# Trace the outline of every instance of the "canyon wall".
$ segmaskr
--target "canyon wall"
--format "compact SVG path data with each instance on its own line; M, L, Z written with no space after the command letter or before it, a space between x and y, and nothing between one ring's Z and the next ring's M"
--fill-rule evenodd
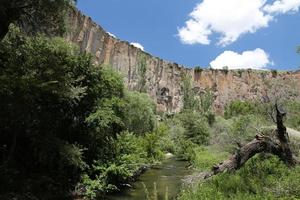
M183 104L182 80L185 75L190 76L193 81L194 90L200 93L204 91L207 87L212 90L214 94L214 106L216 110L221 112L226 104L231 101L237 99L243 100L250 99L254 99L262 95L264 91L266 81L276 80L280 79L284 80L290 78L297 80L295 84L300 84L300 72L283 72L277 73L269 71L245 70L234 70L236 71L205 69L193 69L155 57L129 44L128 42L119 40L108 33L100 26L94 22L90 17L84 15L79 11L75 9L69 13L69 30L67 35L67 39L79 45L81 51L88 52L95 56L95 63L100 64L110 65L116 70L120 72L123 76L124 82L127 88L133 90L140 90L142 81L146 82L142 86L145 90L157 103L157 107L158 111L167 112L177 112L182 108ZM147 70L143 73L143 67Z

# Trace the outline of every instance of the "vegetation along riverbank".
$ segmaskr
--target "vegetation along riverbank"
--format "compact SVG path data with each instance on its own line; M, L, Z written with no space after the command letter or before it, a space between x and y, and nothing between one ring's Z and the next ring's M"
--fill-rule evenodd
M130 55L124 59L130 68L128 76L116 71L116 67L95 62L101 58L110 59L113 46L124 45L128 52L133 47L124 42L117 43L107 32L100 41L107 41L106 54L102 55L98 47L95 55L66 40L65 35L69 28L66 19L70 10L74 11L75 2L64 0L19 1L3 0L0 5L0 200L64 200L68 199L87 200L99 200L114 196L116 199L141 200L198 200L239 199L250 200L280 199L285 200L300 199L300 169L299 165L300 147L300 95L295 72L236 70L231 73L226 67L221 70L208 69L204 72L215 78L202 79L211 87L203 88L193 85L201 79L202 68L186 69L160 60L156 60L140 50L135 49L137 61L132 63ZM224 98L219 98L222 80L229 75L240 81L239 89L245 87L249 93L257 95L233 100L225 102ZM174 96L168 95L173 88L159 87L159 76L152 75L162 73L167 70L165 82L177 80ZM249 77L255 73L261 78L259 87L248 88ZM93 31L88 33L79 31L78 38L84 38L99 32ZM92 21L87 16L82 24L83 29ZM88 40L87 45L91 50L94 46ZM150 63L158 68L149 69ZM274 78L265 78L267 73ZM132 77L136 78L134 83L130 82ZM123 190L131 187L137 190ZM116 55L122 51L115 51Z

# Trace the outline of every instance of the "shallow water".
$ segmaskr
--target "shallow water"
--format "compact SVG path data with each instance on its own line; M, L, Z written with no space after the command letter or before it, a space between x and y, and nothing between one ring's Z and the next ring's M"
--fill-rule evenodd
M148 170L143 174L139 178L133 185L132 189L128 189L121 192L108 197L109 200L145 200L146 198L145 185L147 189L150 197L153 197L155 185L156 185L156 189L158 198L158 200L165 200L166 192L169 200L174 199L179 192L182 183L181 179L186 175L190 174L191 170L187 169L187 162L179 161L174 158L170 158L165 161L160 165L154 167Z

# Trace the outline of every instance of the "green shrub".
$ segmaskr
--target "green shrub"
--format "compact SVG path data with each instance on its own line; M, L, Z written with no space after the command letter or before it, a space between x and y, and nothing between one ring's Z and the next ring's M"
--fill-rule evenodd
M185 160L191 162L192 162L195 160L196 152L195 154L195 149L197 146L197 145L189 140L187 140L183 138L179 138L176 142L175 149L175 155L180 159Z
M256 105L254 103L247 101L241 101L238 100L230 102L230 104L225 107L224 117L227 119L232 117L235 116L241 115L254 114L256 111Z
M125 96L125 107L124 120L126 128L126 129L137 134L142 135L148 132L149 132L153 131L156 126L156 122L155 109L156 109L155 104L148 94L128 91Z
M286 103L287 115L286 123L288 127L296 129L299 131L300 131L300 103L297 101L291 101Z
M4 169L0 175L0 195L13 193L28 194L34 193L37 198L42 199L49 194L49 199L65 198L74 185L78 184L78 191L92 199L100 196L104 193L119 188L120 184L126 183L141 166L162 158L162 152L159 146L161 135L160 130L156 130L155 106L146 94L131 93L125 97L122 77L108 66L93 66L91 56L87 54L80 54L79 49L60 38L48 38L44 36L29 37L22 35L18 29L14 29L9 34L0 44L0 119L0 130L1 134L0 147L0 169ZM131 130L136 133L123 132L124 130ZM150 132L147 136L141 137L145 132Z
M160 141L160 136L157 132L153 132L151 133L147 133L145 136L143 145L144 147L148 158L153 160L153 161L157 160L161 160L162 159L164 155L162 151L161 151L159 147Z
M276 78L278 74L278 71L274 69L272 69L271 72L273 78Z
M299 176L299 167L292 169L283 164L277 157L262 154L251 159L238 171L231 173L226 173L220 174L207 181L201 182L193 188L185 189L179 197L180 200L200 199L271 199L297 199L300 197Z
M199 66L196 66L194 69L195 73L201 73L203 70L204 69Z
M137 90L140 92L146 92L147 88L146 87L146 83L147 83L146 79L147 65L146 58L145 54L139 54L138 59L138 63L137 67L138 71L138 81L137 88L138 86Z
M194 90L193 92L193 83L190 76L187 74L185 74L182 79L182 83L183 99L183 109L186 110L193 110L195 107L197 103L196 98L195 100L196 95Z
M180 122L184 128L185 129L184 134L184 138L190 140L194 143L200 145L204 144L208 144L209 134L209 127L206 118L204 118L199 114L195 112L187 110L177 115L176 117Z

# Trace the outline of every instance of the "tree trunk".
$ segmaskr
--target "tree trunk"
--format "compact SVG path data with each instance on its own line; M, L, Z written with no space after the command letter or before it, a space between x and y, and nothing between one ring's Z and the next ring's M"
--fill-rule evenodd
M286 128L283 123L283 119L286 113L280 111L277 104L275 105L276 113L276 121L277 127L276 134L276 138L271 137L259 134L250 142L243 146L239 149L228 159L212 167L212 171L206 174L205 174L204 178L208 178L219 173L227 171L233 171L238 169L242 166L251 158L258 153L264 152L273 154L277 156L289 166L293 166L298 163L297 159L294 157L290 148L288 133L287 134Z

